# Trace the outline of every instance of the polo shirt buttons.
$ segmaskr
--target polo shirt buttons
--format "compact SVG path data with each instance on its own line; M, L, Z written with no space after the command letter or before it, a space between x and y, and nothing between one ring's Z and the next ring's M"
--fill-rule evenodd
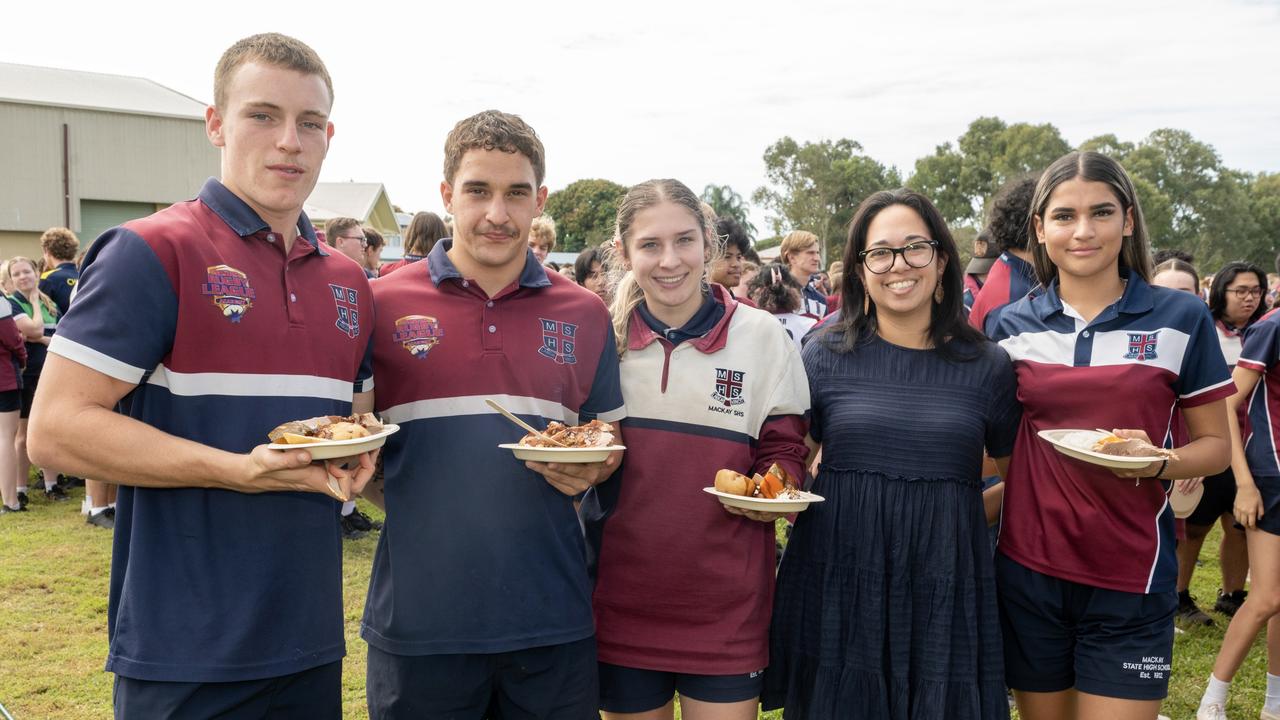
M297 298L296 294L291 292L289 297L291 302L296 302Z
M494 325L489 325L488 328L488 332L491 333L495 333L496 331L496 326Z
M465 288L469 287L469 281L465 280L463 280L462 285Z
M1082 336L1086 338L1090 337L1090 331L1086 330L1082 332Z
M494 306L494 302L491 300L490 300L486 302L486 306L488 307L492 307Z

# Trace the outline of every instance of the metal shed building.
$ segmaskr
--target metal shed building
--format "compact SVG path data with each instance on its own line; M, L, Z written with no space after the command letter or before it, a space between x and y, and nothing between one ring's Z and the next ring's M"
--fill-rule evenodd
M207 140L204 128L204 103L144 78L0 63L0 258L21 254L39 258L39 235L50 226L68 226L79 235L82 249L107 228L195 196L206 178L219 175L219 152Z

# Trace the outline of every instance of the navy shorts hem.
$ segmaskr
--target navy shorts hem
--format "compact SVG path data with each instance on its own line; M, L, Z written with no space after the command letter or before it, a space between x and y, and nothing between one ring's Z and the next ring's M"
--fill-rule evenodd
M1151 683L1133 684L1094 679L1086 676L1078 676L1075 686L1078 691L1099 696L1118 699L1146 701L1151 700L1164 700L1168 694L1168 684L1167 679L1163 685Z
M1006 670L1006 682L1011 690L1023 692L1046 693L1059 692L1074 688L1075 679L1071 677L1045 678L1043 675L1020 677Z
M12 390L0 391L0 413L18 411L22 407L21 389L14 389Z
M600 692L600 708L606 712L629 713L646 712L664 707L676 695L707 703L735 703L759 698L763 690L763 671L730 675L707 675L635 668L602 662L599 665Z

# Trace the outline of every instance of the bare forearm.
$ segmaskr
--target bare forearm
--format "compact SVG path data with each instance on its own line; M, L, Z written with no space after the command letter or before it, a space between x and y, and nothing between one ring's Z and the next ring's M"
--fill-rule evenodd
M1205 436L1177 449L1178 460L1170 459L1161 475L1161 479L1179 479L1211 476L1221 472L1227 467L1231 457L1231 446L1225 438L1214 436Z
M1234 408L1229 402L1228 423L1229 435L1233 440L1231 444L1231 466L1237 487L1254 485L1254 481L1250 470L1242 441L1239 439L1241 435L1238 419Z

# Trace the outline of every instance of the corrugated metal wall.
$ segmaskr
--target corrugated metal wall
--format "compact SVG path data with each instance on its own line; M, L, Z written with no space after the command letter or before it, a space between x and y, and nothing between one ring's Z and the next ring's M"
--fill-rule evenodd
M0 231L38 231L64 224L62 172L62 123L69 124L71 229L81 232L81 200L169 204L193 197L207 177L219 175L219 152L208 141L201 121L0 102L0 227ZM92 241L92 237L81 237L82 243Z

